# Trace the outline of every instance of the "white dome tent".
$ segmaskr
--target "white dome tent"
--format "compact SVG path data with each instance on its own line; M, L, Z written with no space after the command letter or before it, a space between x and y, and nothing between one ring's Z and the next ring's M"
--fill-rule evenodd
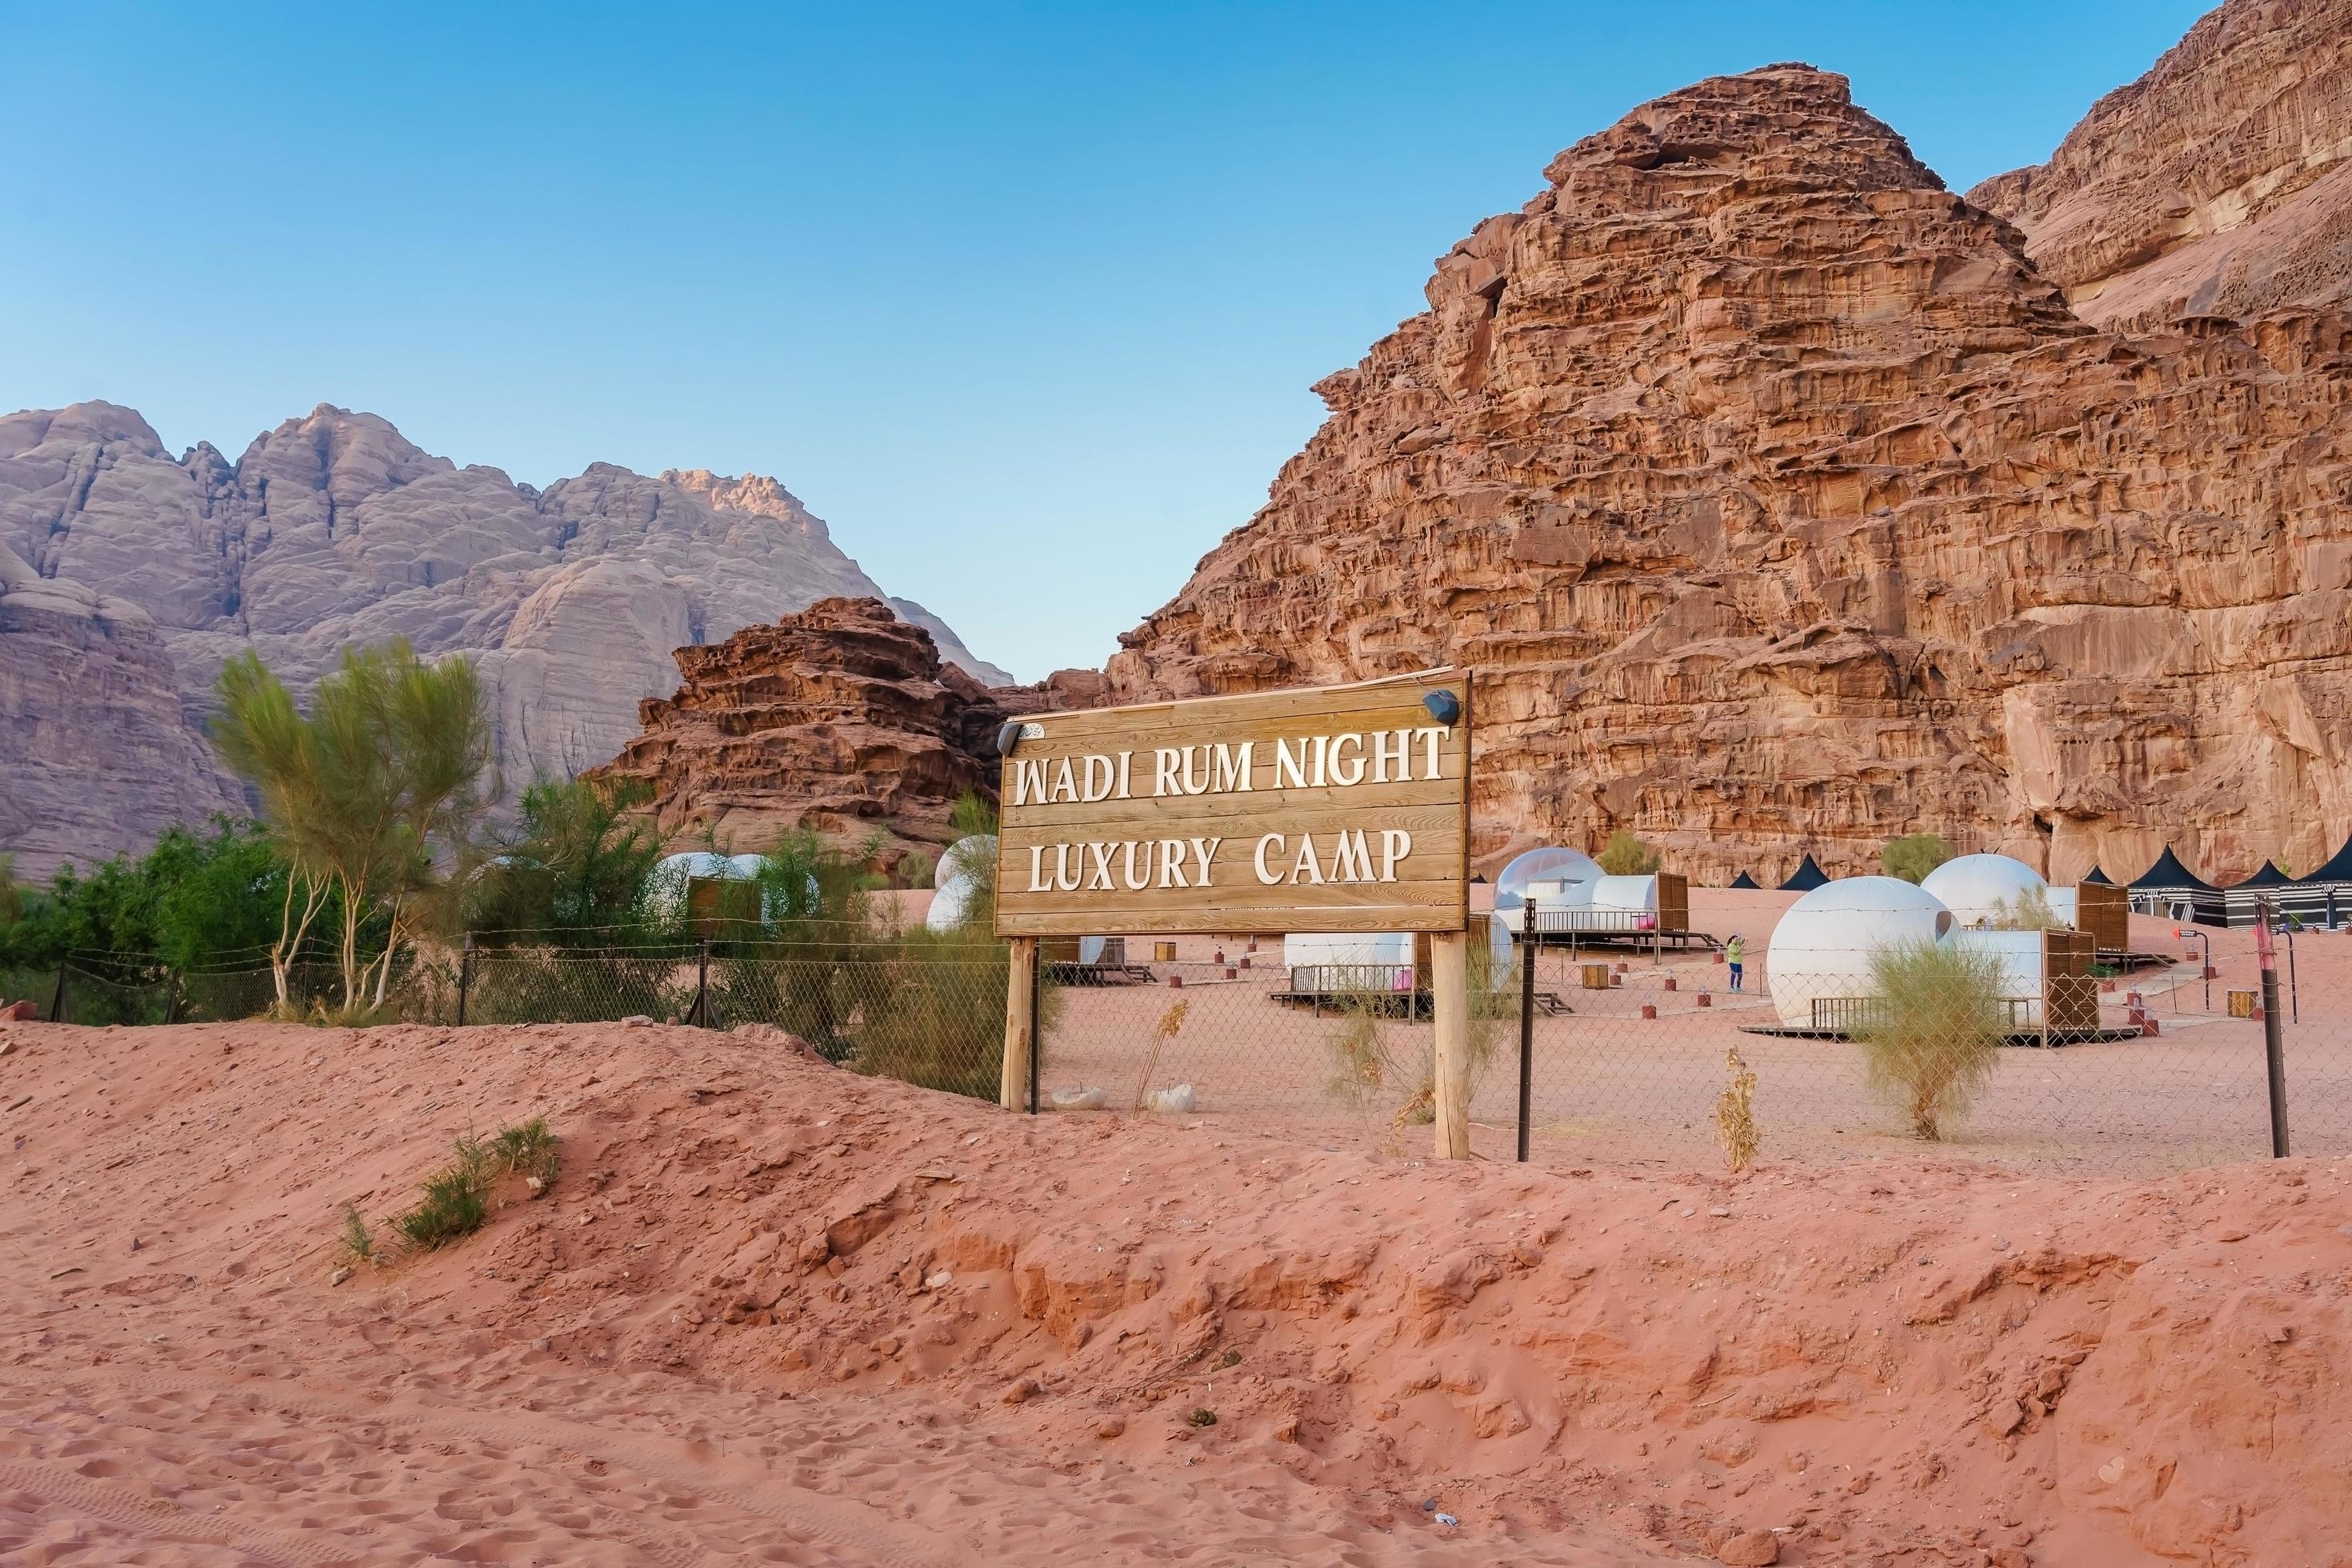
M1590 905L1594 889L1604 876L1597 861L1584 853L1562 847L1546 847L1526 851L1508 863L1496 877L1493 904L1496 911L1516 911L1532 896L1540 910L1552 907Z
M924 918L926 928L941 933L960 928L971 915L974 900L983 892L993 875L999 843L995 835L973 835L957 841L941 853L934 880L934 894Z
M1801 1029L1814 1026L1815 1001L1868 995L1872 985L1872 955L1879 949L1909 941L1948 941L1956 925L1952 912L1930 892L1906 880L1879 875L1832 880L1801 896L1780 919L1769 938L1765 958L1774 1007L1782 1025Z
M2037 896L2047 901L2051 892L2043 877L2021 861L2000 854L1982 853L1957 857L1934 868L1922 881L1921 888L1948 909L1962 928L1986 928L2016 912L2020 902Z
M670 854L657 862L648 878L646 887L646 910L656 919L667 921L683 917L690 880L751 880L757 877L766 862L757 855L730 857L706 851Z

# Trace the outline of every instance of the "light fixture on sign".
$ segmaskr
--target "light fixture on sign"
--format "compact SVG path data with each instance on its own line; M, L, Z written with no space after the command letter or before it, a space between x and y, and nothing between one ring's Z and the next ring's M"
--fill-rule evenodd
M1008 721L1000 727L997 742L1000 756L1008 757L1013 754L1023 740L1044 739L1044 726L1034 722L1016 721Z
M1449 689L1429 691L1422 700L1423 706L1441 726L1451 729L1457 723L1461 714L1461 704L1457 696Z

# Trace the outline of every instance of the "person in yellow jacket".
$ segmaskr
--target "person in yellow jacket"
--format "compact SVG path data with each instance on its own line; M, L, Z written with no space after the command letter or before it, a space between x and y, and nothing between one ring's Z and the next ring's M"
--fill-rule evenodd
M1733 934L1726 944L1725 954L1728 968L1728 989L1736 994L1743 990L1743 971L1745 953L1745 940L1742 934Z

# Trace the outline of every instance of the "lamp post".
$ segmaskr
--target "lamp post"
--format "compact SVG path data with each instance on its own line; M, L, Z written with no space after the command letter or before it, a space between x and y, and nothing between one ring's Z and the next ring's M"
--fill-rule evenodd
M2211 1009L2210 988L2214 971L2210 961L2210 934L2176 925L2175 933L2176 939L2180 941L2198 940L2201 945L2200 973L2203 980L2203 1009L2210 1013Z
M2294 931L2299 922L2293 914L2283 910L2276 914L2274 930L2285 937L2289 962L2289 984L2291 1020L2299 1023L2299 991L2295 958Z

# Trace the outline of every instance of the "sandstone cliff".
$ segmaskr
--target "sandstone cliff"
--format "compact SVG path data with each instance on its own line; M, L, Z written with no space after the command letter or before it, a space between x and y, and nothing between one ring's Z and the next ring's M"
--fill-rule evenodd
M216 766L205 743L186 727L178 706L168 654L152 619L137 606L68 580L42 577L7 546L0 544L0 848L14 852L17 878L43 881L68 858L89 864L93 846L117 845L122 821L181 822L201 827L213 813L243 813L243 790Z
M1477 671L1476 855L1483 865L1539 839L1591 846L1622 826L1664 846L1670 865L1704 877L1786 870L1810 847L1834 871L1864 868L1889 836L1919 829L2023 855L2058 875L2137 872L2168 841L2210 877L2250 871L2266 856L2308 867L2352 828L2352 321L2331 310L2274 314L2242 330L2135 340L2094 331L2027 258L2017 229L1952 195L1829 73L1781 65L1672 93L1559 155L1526 207L1486 221L1437 264L1429 308L1319 386L1330 417L1276 479L1266 507L1207 556L1181 595L1128 636L1108 670L1115 700L1269 688L1456 662Z
M2147 330L2182 317L2218 316L2242 320L2277 307L2343 302L2352 297L2352 20L2339 0L2231 0L2202 19L2140 79L2103 98L2045 163L1999 176L1970 190L1968 199L2018 224L2041 270L2063 285L2077 314L2097 324Z
M642 731L590 778L642 783L652 794L649 808L665 837L677 842L709 832L737 853L768 848L785 832L803 826L855 842L878 831L891 858L912 843L933 854L953 839L947 817L961 795L994 795L994 732L1007 710L961 668L943 662L930 636L877 598L832 597L772 624L743 628L720 643L676 649L677 691L641 703Z
M815 517L773 479L677 469L652 479L602 463L539 492L488 467L459 467L419 449L380 417L322 406L256 439L235 464L205 444L174 460L135 411L97 402L0 418L0 538L42 578L73 582L145 611L160 638L157 698L199 721L221 660L248 643L297 688L305 687L348 644L404 635L425 654L475 653L494 686L504 768L511 782L567 773L609 759L635 731L637 701L674 687L673 647L716 639L831 595L879 593ZM115 810L54 841L82 858L142 844L180 808L176 793L120 796ZM41 786L66 794L131 762L110 752L103 726L86 734L78 760L51 756ZM984 681L1010 679L963 647L937 618L909 605L947 652ZM66 667L28 664L30 646L17 642L0 675L56 685ZM0 757L0 795L18 788L25 762Z

